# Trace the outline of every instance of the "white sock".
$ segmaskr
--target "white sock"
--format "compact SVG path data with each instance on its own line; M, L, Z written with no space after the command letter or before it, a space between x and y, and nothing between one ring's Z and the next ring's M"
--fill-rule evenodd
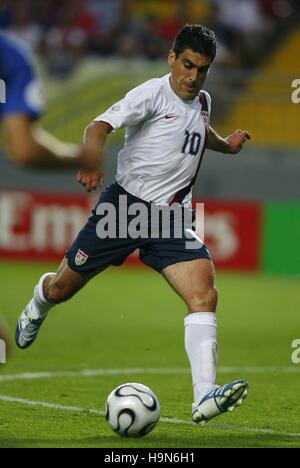
M211 388L215 387L218 355L217 334L217 322L215 313L211 312L190 313L185 319L185 346L190 362L192 375L194 394L194 401L197 403L208 393Z
M41 278L37 286L35 287L34 292L31 311L31 318L35 320L45 317L51 308L53 308L55 304L48 302L45 298L43 292L43 284L45 279L50 275L55 275L55 273L45 273Z

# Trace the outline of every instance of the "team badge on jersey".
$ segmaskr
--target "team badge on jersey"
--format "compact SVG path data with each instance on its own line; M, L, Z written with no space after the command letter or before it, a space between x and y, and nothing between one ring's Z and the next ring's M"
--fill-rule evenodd
M78 251L75 258L75 263L77 266L81 266L85 264L87 261L89 257L89 256L82 251L80 250L78 250Z
M205 125L206 129L209 129L210 121L210 119L209 112L204 110L201 110L201 114Z
M201 105L201 115L202 117L207 131L209 130L210 122L210 116L208 103L206 95L204 92L201 92L199 96L199 98Z

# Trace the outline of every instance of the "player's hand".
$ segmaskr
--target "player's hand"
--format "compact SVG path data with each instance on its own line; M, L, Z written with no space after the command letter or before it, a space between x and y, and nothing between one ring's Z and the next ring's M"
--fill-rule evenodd
M81 170L78 171L77 176L77 181L83 185L88 192L91 192L95 190L99 187L103 186L104 180L103 172L101 170L97 170L91 171L81 169Z
M236 154L240 152L243 147L243 146L246 141L251 139L251 138L250 134L246 131L245 131L238 129L231 135L230 135L226 138L225 139L228 145L228 153L232 154Z

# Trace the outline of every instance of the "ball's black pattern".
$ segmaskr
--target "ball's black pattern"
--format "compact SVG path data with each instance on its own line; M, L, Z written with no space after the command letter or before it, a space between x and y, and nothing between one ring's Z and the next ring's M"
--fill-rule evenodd
M153 398L152 394L146 391L143 391L137 388L132 385L125 384L121 386L115 391L115 395L118 397L134 397L138 398L143 405L150 411L156 411L157 407L157 403L155 399ZM133 394L129 394L123 395L120 393L123 388L127 388L126 387L132 388L137 391L137 392L146 394L151 398L152 402L153 402L151 406L149 406L143 401L139 395Z
M123 409L118 415L118 426L115 430L115 432L120 433L120 432L126 437L130 437L130 435L128 433L128 432L134 423L136 417L134 411L130 409ZM124 414L126 414L130 416L131 417L131 421L128 427L124 429L121 430L120 423L120 417Z

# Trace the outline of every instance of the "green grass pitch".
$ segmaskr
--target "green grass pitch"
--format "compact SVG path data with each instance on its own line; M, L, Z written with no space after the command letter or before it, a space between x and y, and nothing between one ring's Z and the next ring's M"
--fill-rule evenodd
M185 306L159 275L147 269L115 268L107 271L94 280L70 302L55 309L43 327L37 342L28 351L20 351L12 345L7 364L0 366L0 447L103 447L107 448L128 447L158 448L247 447L300 447L300 414L299 410L300 366L292 363L292 341L300 337L299 292L299 280L261 275L219 273L218 280L220 299L218 312L220 356L218 382L224 384L236 378L246 378L251 388L243 406L232 413L219 416L203 429L191 423L190 415L192 398L191 382L183 341L183 321ZM151 434L142 439L121 439L109 429L102 414L106 398L115 385L132 381L144 383L154 390L160 400L162 420ZM1 286L0 309L13 331L19 313L30 297L34 286L43 272L52 270L55 266L2 263L0 267ZM89 375L86 370L98 371ZM17 399L8 402L7 397Z

